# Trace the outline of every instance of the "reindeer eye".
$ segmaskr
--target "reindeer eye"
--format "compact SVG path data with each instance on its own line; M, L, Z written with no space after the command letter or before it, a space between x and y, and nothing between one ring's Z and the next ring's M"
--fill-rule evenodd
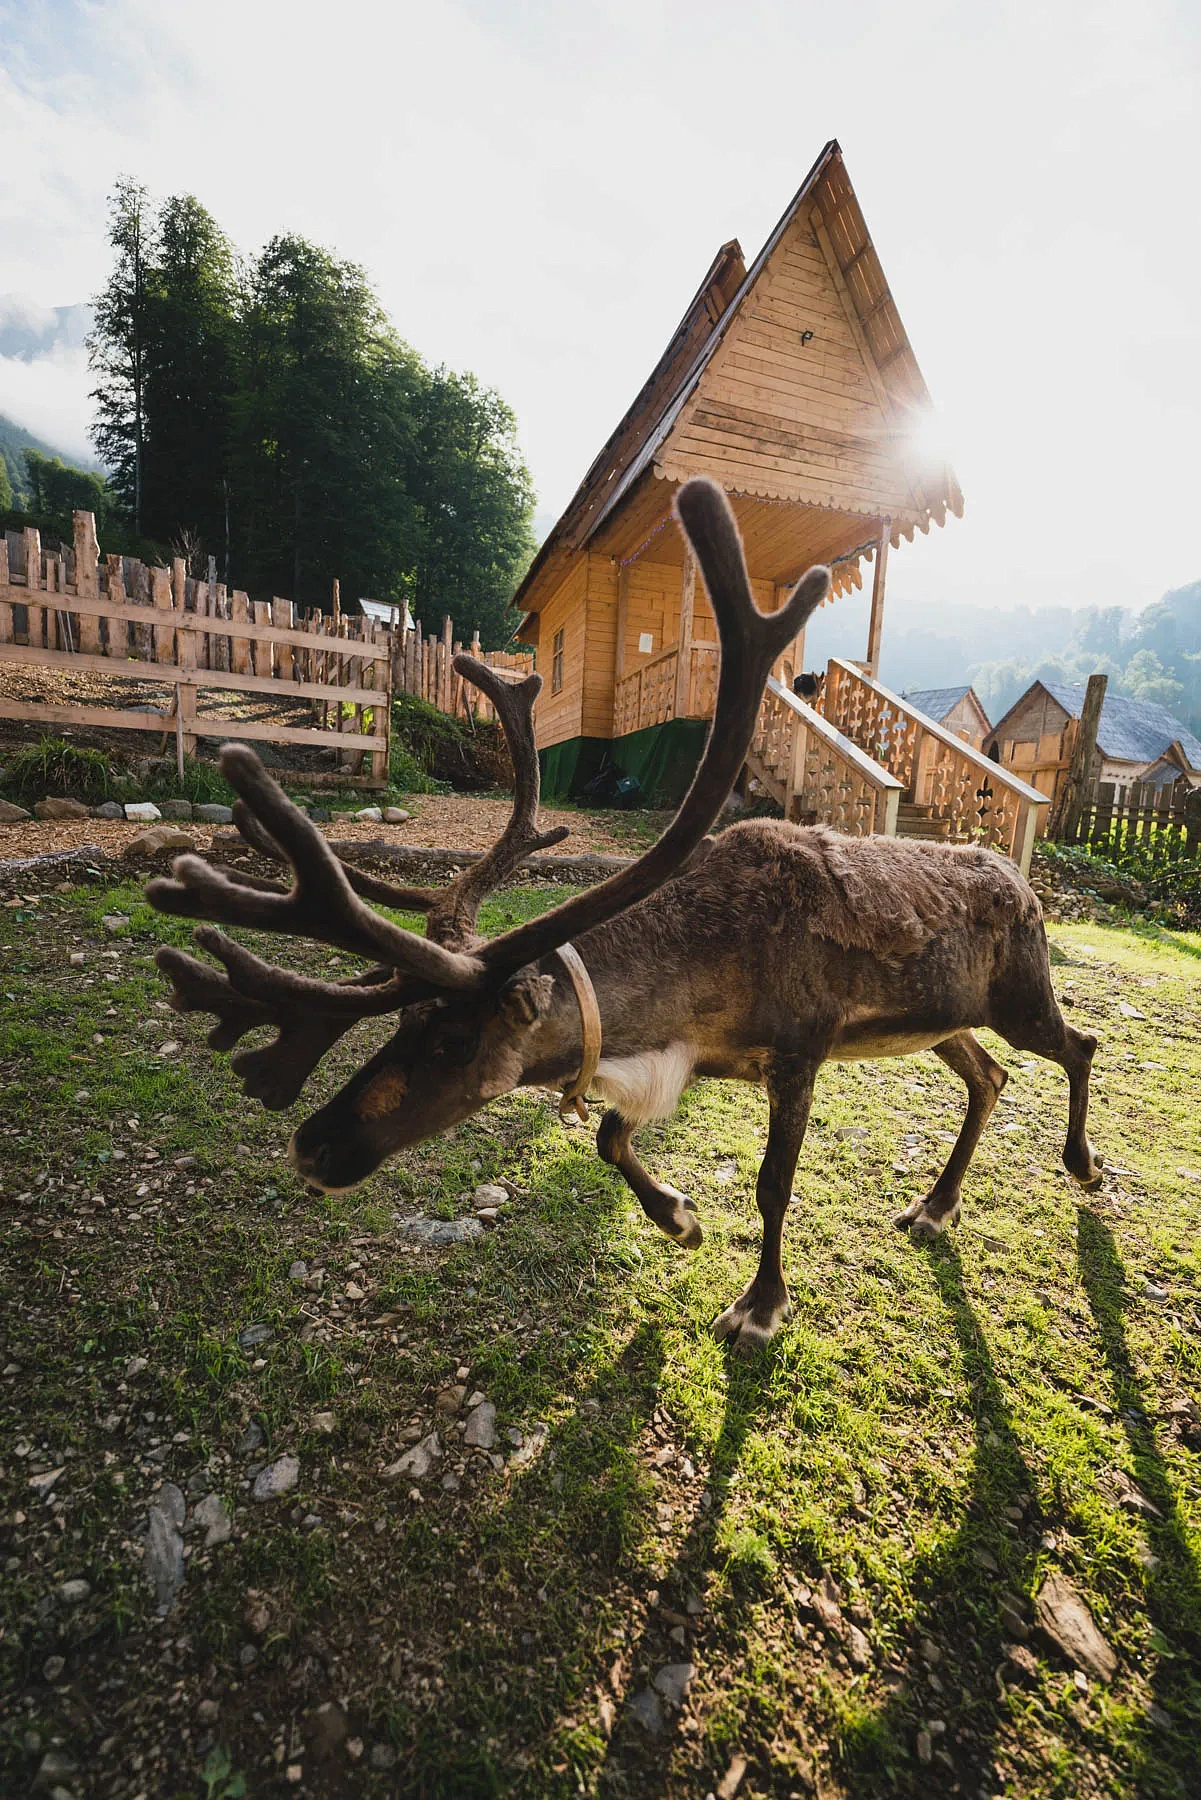
M450 1067L464 1067L472 1061L478 1048L478 1034L471 1029L448 1027L436 1035L432 1047L432 1054L444 1060Z

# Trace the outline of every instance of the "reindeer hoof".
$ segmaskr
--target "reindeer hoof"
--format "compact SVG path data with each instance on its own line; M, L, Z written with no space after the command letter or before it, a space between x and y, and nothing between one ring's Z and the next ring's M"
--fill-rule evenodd
M1104 1157L1093 1149L1086 1141L1087 1157L1084 1161L1084 1173L1068 1165L1071 1176L1086 1193L1094 1193L1102 1189L1104 1178Z
M666 1202L674 1202L674 1209L669 1213L665 1212L662 1217L655 1216L655 1221L668 1237L682 1249L693 1250L702 1243L704 1234L696 1213L695 1203L674 1189L665 1185L661 1191Z
M900 1226L909 1228L912 1241L916 1243L928 1243L934 1241L950 1226L959 1224L961 1204L957 1199L950 1208L932 1211L926 1199L909 1208L893 1222Z
M715 1319L712 1326L713 1334L719 1342L728 1341L730 1348L741 1354L748 1354L770 1342L791 1312L791 1305L787 1298L775 1306L768 1308L758 1307L744 1294Z

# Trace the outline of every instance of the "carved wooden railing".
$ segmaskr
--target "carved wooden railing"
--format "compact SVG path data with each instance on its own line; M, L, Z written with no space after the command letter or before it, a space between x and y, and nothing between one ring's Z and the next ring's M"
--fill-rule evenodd
M849 835L895 835L902 782L876 764L853 743L773 677L768 682L747 764L790 820L828 824Z
M990 844L1010 855L1027 873L1040 810L1050 800L849 663L836 657L829 662L822 702L825 719L901 782L910 801L929 810L932 820L946 820L950 836Z
M688 682L683 707L679 706L679 646L669 646L616 683L614 701L614 736L618 737L679 717L702 719L711 717L714 710L719 662L718 645L692 644L688 650Z

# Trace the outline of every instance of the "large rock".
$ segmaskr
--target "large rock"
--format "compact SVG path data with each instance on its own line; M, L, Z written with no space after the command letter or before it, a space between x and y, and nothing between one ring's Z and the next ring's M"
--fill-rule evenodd
M50 821L84 819L90 817L88 807L82 802L67 798L44 798L36 803L33 810L38 819Z
M224 825L232 824L234 817L232 807L217 803L204 803L195 806L193 815L196 820L209 824Z
M370 806L358 810L353 815L355 819L361 822L382 822L383 814L379 806Z
M112 800L108 800L101 803L91 809L91 816L98 819L113 821L123 821L125 816L122 804Z
M281 1497L295 1488L299 1478L300 1469L299 1460L289 1455L285 1455L263 1469L255 1479L252 1490L253 1498L260 1502L268 1501Z
M390 806L383 809L382 816L382 822L393 824L400 824L409 821L412 815L405 808Z
M496 1430L496 1409L494 1404L484 1401L475 1407L469 1415L463 1440L466 1446L490 1451L495 1444Z
M0 823L15 823L27 820L32 816L28 810L6 800L0 799Z
M403 1478L424 1479L432 1472L435 1463L441 1458L442 1452L440 1441L436 1432L432 1432L394 1463L383 1470L382 1477L386 1482Z
M477 1218L466 1218L452 1221L432 1220L418 1217L400 1220L400 1234L408 1239L438 1247L476 1241L484 1236L484 1227Z
M162 816L158 807L152 802L145 801L141 802L126 803L124 810L126 819L131 822L150 824L158 822Z
M1034 1602L1037 1623L1051 1641L1074 1666L1091 1674L1104 1683L1112 1681L1117 1667L1117 1655L1099 1631L1083 1598L1066 1576L1053 1572L1044 1582Z
M177 826L161 824L141 832L126 844L124 851L125 856L153 856L168 851L195 851L196 844L192 837Z
M164 818L170 820L190 820L193 815L193 808L192 803L185 799L170 799L160 802L160 809Z
M173 1483L164 1483L150 1506L143 1566L147 1578L153 1585L160 1615L168 1613L184 1578L183 1542L180 1529L184 1523L186 1508L183 1493Z

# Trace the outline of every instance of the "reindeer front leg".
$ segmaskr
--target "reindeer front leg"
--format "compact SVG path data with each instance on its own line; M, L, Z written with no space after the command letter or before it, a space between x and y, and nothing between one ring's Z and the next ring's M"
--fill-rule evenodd
M714 1321L713 1332L719 1340L727 1339L742 1353L769 1342L791 1310L781 1259L783 1226L792 1190L792 1183L809 1116L817 1065L809 1062L801 1064L778 1061L768 1081L770 1116L767 1146L757 1179L757 1201L764 1223L760 1263L754 1279L740 1297Z
M597 1150L602 1159L618 1169L640 1202L648 1217L683 1249L694 1249L702 1242L703 1232L695 1213L695 1204L670 1186L656 1181L643 1166L632 1147L633 1126L615 1108L605 1112L597 1136Z

